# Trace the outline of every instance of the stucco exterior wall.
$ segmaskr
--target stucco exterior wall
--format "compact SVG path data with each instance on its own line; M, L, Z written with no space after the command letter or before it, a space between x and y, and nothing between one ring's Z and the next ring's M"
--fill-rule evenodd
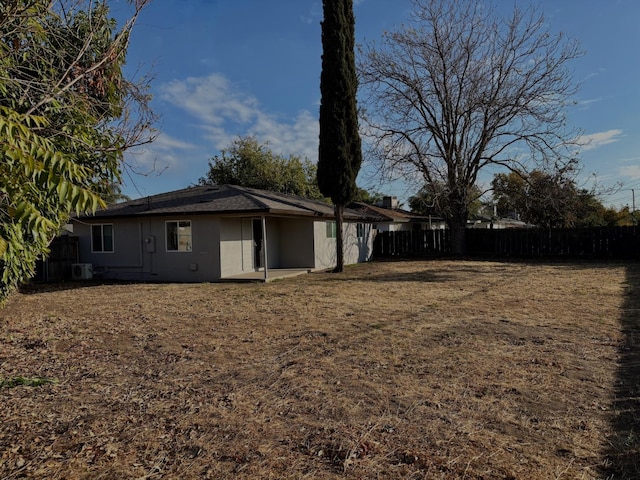
M344 232L345 238L345 246L344 250L345 260L345 264L352 264L365 262L370 260L373 253L373 244L375 232L371 223L361 223L361 236L358 238L358 228L356 223L347 223Z
M125 273L137 279L141 278L143 270L143 224L135 219L125 220L106 220L98 222L84 223L74 223L74 236L79 236L78 249L81 263L91 263L98 274L108 269ZM111 225L113 229L113 252L92 252L91 225Z
M209 281L217 281L220 277L220 220L212 216L194 216L181 218L171 217L161 217L150 222L151 228L151 233L156 239L156 251L150 254L149 270L151 278L163 281L196 282ZM165 222L176 220L190 220L192 232L192 252L172 252L167 249Z
M278 219L269 217L265 219L266 227L267 258L268 268L280 268L281 260L281 252L279 246L283 236L281 233L281 226Z
M92 263L95 276L108 279L143 281L169 281L190 282L213 281L220 279L219 219L212 216L194 216L192 217L156 217L143 219L127 218L108 220L76 222L74 226L74 235L79 237L79 255L81 263ZM188 252L167 252L165 222L190 219L192 232L192 250ZM113 224L113 252L91 252L91 228L93 224Z
M375 232L372 225L368 223L363 223L364 235L361 239L357 235L357 223L345 222L343 226L344 244L344 256L345 264L352 264L370 260L373 250L373 243ZM336 238L327 238L327 231L326 222L322 222L315 222L314 228L315 250L315 270L322 270L332 268L336 266Z
M182 217L164 216L141 218L125 218L92 220L74 223L74 233L79 239L79 262L93 264L94 273L98 278L137 281L207 282L243 273L255 271L254 217L224 217L213 215L196 215ZM326 222L310 218L266 217L266 236L268 268L306 268L319 270L336 267L336 238L327 238ZM369 260L372 254L374 231L371 224L362 223L363 236L359 237L357 223L345 223L345 264L351 264ZM188 220L191 224L191 251L169 251L167 247L166 222ZM113 226L113 252L93 252L91 245L91 225L108 224Z
M271 268L314 268L314 221L309 219L267 218L268 232L269 236L274 229L277 233L278 242L274 247L277 251L278 264L275 265L269 262ZM269 255L271 260L271 253L273 250L270 245Z
M292 268L314 268L313 223L312 219L302 219L279 217L269 217L265 218L266 230L267 263L269 269ZM221 272L223 277L255 271L255 255L253 221L258 222L262 226L262 220L259 216L254 218L226 218L221 220Z
M220 222L220 271L221 277L225 277L247 272L254 271L252 218L223 218Z
M322 270L335 267L336 263L336 238L327 238L326 229L327 222L323 221L314 222L314 244L315 248L314 255L314 270Z

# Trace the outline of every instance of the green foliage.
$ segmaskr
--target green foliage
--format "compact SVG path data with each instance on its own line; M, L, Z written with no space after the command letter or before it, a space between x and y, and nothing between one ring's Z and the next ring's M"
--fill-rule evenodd
M633 216L629 210L628 206L618 210L612 207L605 207L600 201L594 193L584 190L579 190L577 194L576 205L575 226L580 227L594 227L617 226L631 226L635 224Z
M354 48L355 44L355 21L353 11L353 0L323 0L322 44L323 48L320 88L321 92L318 170L318 185L323 195L330 197L334 204L337 229L336 242L336 273L344 270L344 249L342 232L344 206L354 200L357 191L356 180L362 161L361 139L359 133L357 105L356 101L357 83Z
M0 195L0 303L21 283L33 276L37 259L48 254L48 245L72 213L90 212L105 205L100 195L119 178L123 151L130 141L118 120L127 111L127 102L133 94L141 93L123 78L121 68L124 63L129 26L118 34L105 2L84 2L73 2L41 0L19 0L3 7L0 11ZM147 98L138 95L138 101L144 104Z
M358 121L356 100L357 84L354 49L355 25L352 0L323 0L324 20L322 24L322 41L323 47L321 80L320 131L318 170L318 182L321 192L337 205L344 205L353 200L356 194L356 180L362 161L361 142L358 129Z
M517 212L521 220L545 228L554 228L574 226L576 220L577 190L574 182L561 176L555 176L539 170L534 170L528 174L515 172L495 175L492 183L494 199L496 203L498 216L507 216L513 211Z
M16 377L5 379L0 379L0 389L5 388L14 388L18 386L22 386L37 387L48 384L54 384L58 382L56 380L40 377Z
M0 107L0 137L4 140L0 145L0 154L4 160L0 165L0 265L2 269L0 280L0 299L4 299L19 283L33 276L36 260L48 252L48 244L67 220L69 213L95 209L103 204L99 196L87 188L93 176L90 169L76 163L72 157L58 150L54 142L37 134L35 130L48 124L45 118L24 116L6 107Z
M114 182L109 186L107 187L107 191L102 194L102 198L104 202L108 205L112 205L121 202L130 201L131 199L130 197L122 192L121 187L119 183Z
M374 191L369 191L360 187L356 186L356 190L355 195L353 201L356 202L360 202L372 205L379 201L383 200L383 196L380 192Z
M252 136L236 138L229 148L222 151L220 156L216 156L209 161L209 170L206 176L199 179L199 185L216 185L228 184L260 189L276 192L297 195L308 198L319 199L323 198L318 188L316 178L316 166L307 159L303 160L295 156L284 157L273 153L266 145L260 144L256 138Z
M605 207L593 192L578 188L573 180L537 170L528 174L513 172L506 174L496 174L492 182L493 195L498 215L504 217L517 214L523 221L546 228L619 226L630 225L632 220L628 213Z

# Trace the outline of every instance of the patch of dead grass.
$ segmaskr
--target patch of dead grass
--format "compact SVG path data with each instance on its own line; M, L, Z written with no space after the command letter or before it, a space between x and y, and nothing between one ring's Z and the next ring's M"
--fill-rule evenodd
M612 422L622 330L626 269L622 264L558 265L447 261L370 263L349 268L342 274L319 273L263 284L76 284L31 288L14 296L0 313L0 378L33 377L56 379L57 384L0 389L0 479L15 478L342 478L599 479L611 458L608 441L616 436Z

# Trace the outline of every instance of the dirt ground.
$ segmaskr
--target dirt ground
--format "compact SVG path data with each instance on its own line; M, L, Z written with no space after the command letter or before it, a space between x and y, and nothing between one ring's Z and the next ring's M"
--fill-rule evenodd
M11 298L0 314L0 479L232 479L639 479L640 471L640 265L513 263L441 260L373 263L349 267L344 274L316 273L264 284L120 284L74 283L28 287Z

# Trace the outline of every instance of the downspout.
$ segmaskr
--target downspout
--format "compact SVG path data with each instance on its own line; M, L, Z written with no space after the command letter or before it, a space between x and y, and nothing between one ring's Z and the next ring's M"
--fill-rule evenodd
M267 255L268 248L266 223L266 219L265 215L262 215L261 220L262 220L263 242L264 277L265 282L269 281L268 280L268 253Z

